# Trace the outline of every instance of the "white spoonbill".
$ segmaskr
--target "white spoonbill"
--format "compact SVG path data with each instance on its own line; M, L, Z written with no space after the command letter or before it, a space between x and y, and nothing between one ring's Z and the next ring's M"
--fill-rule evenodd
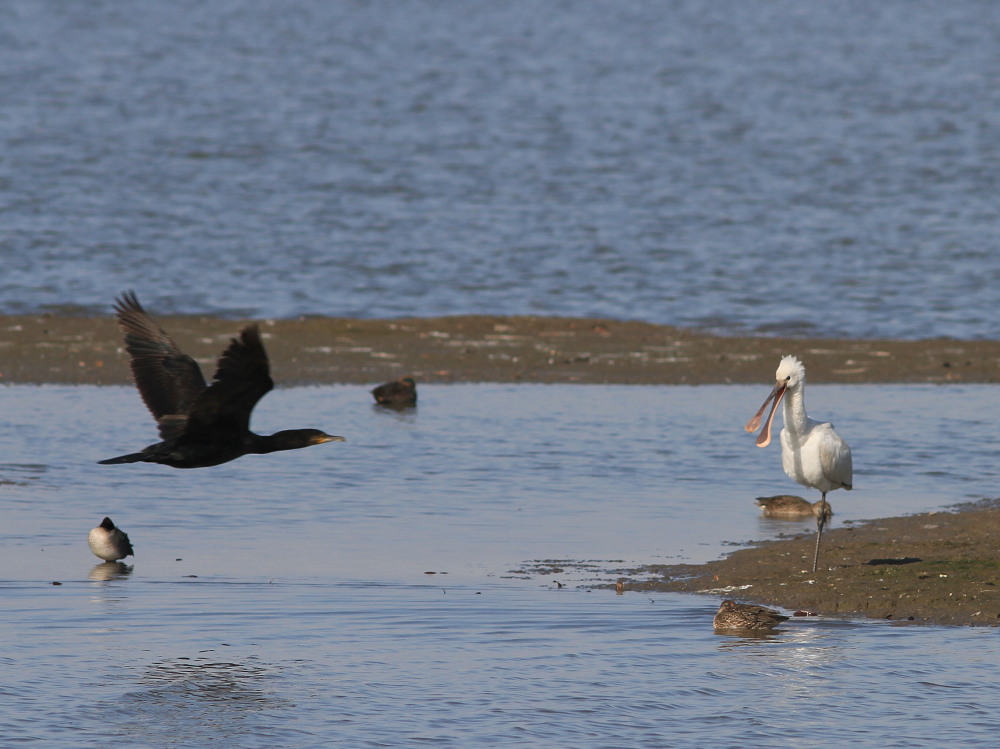
M784 356L776 371L776 383L770 394L754 417L745 426L746 431L753 432L759 425L764 411L773 398L773 403L765 424L756 440L757 446L763 448L770 444L771 426L778 404L784 399L783 417L784 427L779 435L782 448L782 466L788 476L803 485L819 490L822 494L819 510L815 512L817 523L817 533L813 564L813 573L817 569L821 535L828 516L827 493L836 489L852 489L853 472L851 450L829 422L821 423L807 416L804 404L805 367L795 356Z

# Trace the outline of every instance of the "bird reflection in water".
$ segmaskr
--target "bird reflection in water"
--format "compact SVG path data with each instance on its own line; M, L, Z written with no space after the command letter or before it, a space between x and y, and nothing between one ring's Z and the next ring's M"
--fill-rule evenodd
M95 565L90 571L88 575L89 580L97 582L104 582L128 577L133 572L133 566L117 561L108 561L103 563Z

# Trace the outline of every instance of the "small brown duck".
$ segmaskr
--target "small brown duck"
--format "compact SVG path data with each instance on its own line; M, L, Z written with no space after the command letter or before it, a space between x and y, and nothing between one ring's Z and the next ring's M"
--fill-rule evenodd
M814 517L819 519L818 514L823 511L824 504L823 500L819 500L814 503L810 503L802 497L791 495L778 495L769 497L758 497L755 501L762 510L764 516L774 518L793 518ZM833 514L830 504L826 502L823 520L824 524L829 521Z
M109 517L105 517L100 525L90 531L88 537L88 544L92 552L98 557L110 563L133 555L133 548L127 535L121 529L116 527Z
M714 618L713 625L716 630L761 630L772 629L790 618L772 609L750 604L743 604L730 600L724 600Z
M416 384L412 377L407 376L378 386L371 391L378 405L398 409L408 408L416 406L417 400Z

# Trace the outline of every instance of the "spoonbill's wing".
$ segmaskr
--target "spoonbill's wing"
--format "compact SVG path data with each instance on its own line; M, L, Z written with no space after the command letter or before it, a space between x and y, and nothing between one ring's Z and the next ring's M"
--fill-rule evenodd
M852 489L853 478L852 454L849 446L836 432L831 423L824 423L816 427L821 438L819 445L819 457L824 476L829 480L847 489Z

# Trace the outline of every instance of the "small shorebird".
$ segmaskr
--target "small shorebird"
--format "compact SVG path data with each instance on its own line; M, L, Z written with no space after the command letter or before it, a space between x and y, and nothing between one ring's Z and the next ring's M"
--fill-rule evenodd
M784 427L780 434L783 468L788 476L803 485L819 490L822 495L820 509L814 512L818 524L812 572L816 572L823 528L828 518L826 496L828 492L839 488L852 489L853 474L851 449L828 422L822 423L808 417L804 405L805 367L795 356L784 356L776 371L776 384L756 414L745 426L746 431L753 432L759 426L764 409L773 401L767 420L756 440L757 447L767 447L771 440L771 426L778 404L784 399L783 415Z
M713 620L713 625L716 630L755 630L772 629L790 618L772 609L750 604L743 604L730 600L724 600L721 605Z
M265 437L249 430L251 413L258 401L273 388L268 359L257 325L248 325L230 343L219 359L213 382L207 385L198 363L179 348L169 336L146 312L133 292L125 292L116 302L115 308L130 359L133 376L142 398L157 422L162 441L149 446L138 452L98 461L102 464L149 462L180 468L193 468L215 466L249 454L262 454L299 448L344 439L315 429L283 430Z
M378 405L397 409L401 409L415 406L417 401L417 395L415 382L413 378L407 376L378 386L371 391Z
M793 495L777 495L769 497L759 497L755 499L758 506L762 509L762 513L765 517L793 519L807 517L818 517L818 513L825 513L824 524L829 521L833 514L830 504L821 500L811 503L801 497Z
M116 527L109 517L105 517L100 525L90 531L88 537L88 544L92 552L98 557L106 561L113 562L133 555L133 549L128 536L121 529Z

